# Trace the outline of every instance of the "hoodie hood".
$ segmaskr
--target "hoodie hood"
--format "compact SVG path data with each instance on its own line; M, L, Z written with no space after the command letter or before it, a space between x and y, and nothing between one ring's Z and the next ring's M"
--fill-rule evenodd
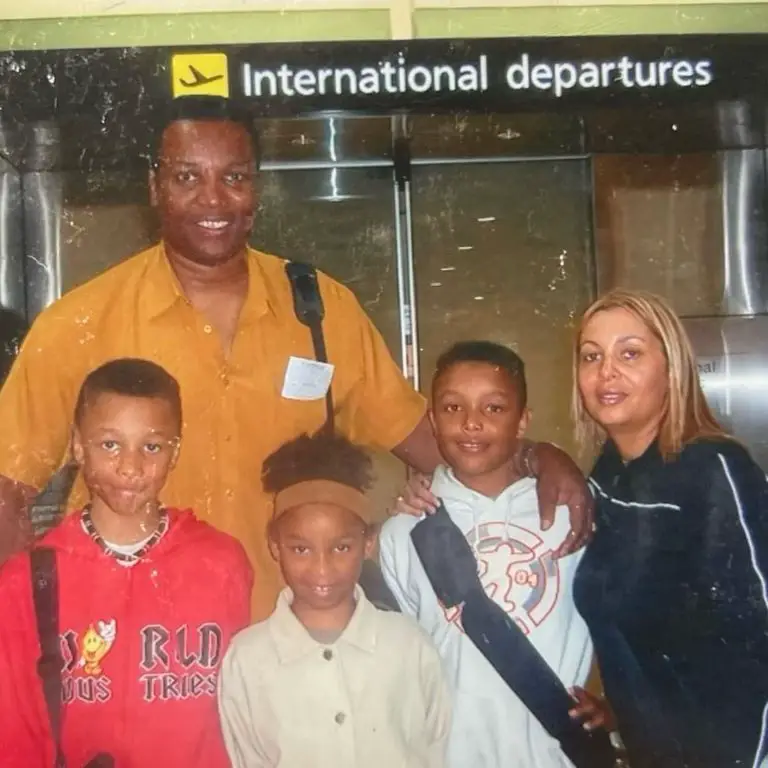
M483 537L482 525L502 523L501 539L507 542L513 537L513 529L516 524L528 529L533 525L539 528L539 514L535 478L523 478L509 486L496 498L490 498L467 487L456 478L451 468L441 465L434 473L431 489L434 494L443 501L450 516L467 536L476 553Z
M509 486L496 498L492 499L469 488L459 481L451 468L441 464L435 471L431 488L432 492L446 503L456 507L456 515L472 514L471 508L479 503L506 504L511 507L516 506L518 510L512 509L510 514L523 514L522 508L515 503L529 495L531 491L535 492L536 482L534 478L523 478Z
M141 560L141 562L156 562L173 553L181 543L185 548L198 537L203 538L210 535L210 526L198 520L191 510L180 510L170 508L166 510L169 517L169 525L165 533ZM60 524L41 539L38 546L51 548L57 551L89 560L95 560L101 558L109 558L85 530L81 521L81 510L67 516Z

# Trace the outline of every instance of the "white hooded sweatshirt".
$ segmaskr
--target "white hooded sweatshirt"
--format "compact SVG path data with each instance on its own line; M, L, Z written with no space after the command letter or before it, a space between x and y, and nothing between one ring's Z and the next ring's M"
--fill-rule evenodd
M435 472L432 488L475 551L480 578L487 594L515 620L566 687L585 684L590 669L592 649L586 625L576 610L572 595L572 585L581 552L556 561L552 556L569 532L568 509L558 508L554 525L547 532L541 531L535 481L526 477L507 488L495 500L476 493L459 482L449 468L441 467ZM413 615L431 636L441 655L454 696L453 725L449 741L448 764L451 768L570 768L571 764L559 747L464 633L461 624L460 609L444 610L434 593L409 536L419 519L401 514L385 523L381 536L380 564L385 579L405 613Z

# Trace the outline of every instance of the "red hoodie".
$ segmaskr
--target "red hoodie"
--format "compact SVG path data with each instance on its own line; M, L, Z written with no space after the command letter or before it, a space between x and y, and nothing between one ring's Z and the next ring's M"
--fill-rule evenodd
M197 520L190 511L169 510L170 524L164 536L136 565L127 568L102 551L83 529L78 515L71 515L41 541L41 545L56 549L59 586L61 648L64 660L62 744L68 768L80 768L100 751L113 755L116 768L224 768L229 766L219 727L216 692L219 664L232 635L248 623L253 573L243 549L234 539ZM0 764L4 768L50 768L54 763L54 750L44 698L36 667L40 652L32 596L29 555L20 553L0 568Z

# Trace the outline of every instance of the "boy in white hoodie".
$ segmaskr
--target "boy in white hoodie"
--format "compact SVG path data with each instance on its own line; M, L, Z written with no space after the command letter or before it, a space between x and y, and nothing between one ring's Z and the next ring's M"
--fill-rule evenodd
M548 531L541 531L535 483L521 465L521 441L529 420L524 364L517 354L502 345L482 341L457 343L439 358L432 386L431 421L445 464L435 471L431 488L475 550L479 575L486 593L511 616L567 688L584 686L590 670L592 648L586 627L574 605L571 587L581 552L557 560L554 554L570 529L567 508L558 508L554 525ZM409 535L420 519L402 514L385 523L381 535L380 561L384 577L404 612L413 615L436 643L455 693L453 725L449 741L450 768L559 768L572 765L557 743L522 703L463 631L460 609L446 610L437 599ZM588 698L579 688L580 714L595 713Z

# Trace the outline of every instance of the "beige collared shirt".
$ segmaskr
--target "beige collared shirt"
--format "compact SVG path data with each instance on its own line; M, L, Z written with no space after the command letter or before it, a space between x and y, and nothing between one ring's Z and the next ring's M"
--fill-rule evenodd
M219 708L226 745L235 768L278 766L282 768L442 768L450 719L450 701L438 654L425 633L409 617L377 610L357 588L357 606L349 625L334 643L327 645L313 639L291 610L292 593L287 588L280 594L274 614L267 620L242 631L233 640L220 669Z

